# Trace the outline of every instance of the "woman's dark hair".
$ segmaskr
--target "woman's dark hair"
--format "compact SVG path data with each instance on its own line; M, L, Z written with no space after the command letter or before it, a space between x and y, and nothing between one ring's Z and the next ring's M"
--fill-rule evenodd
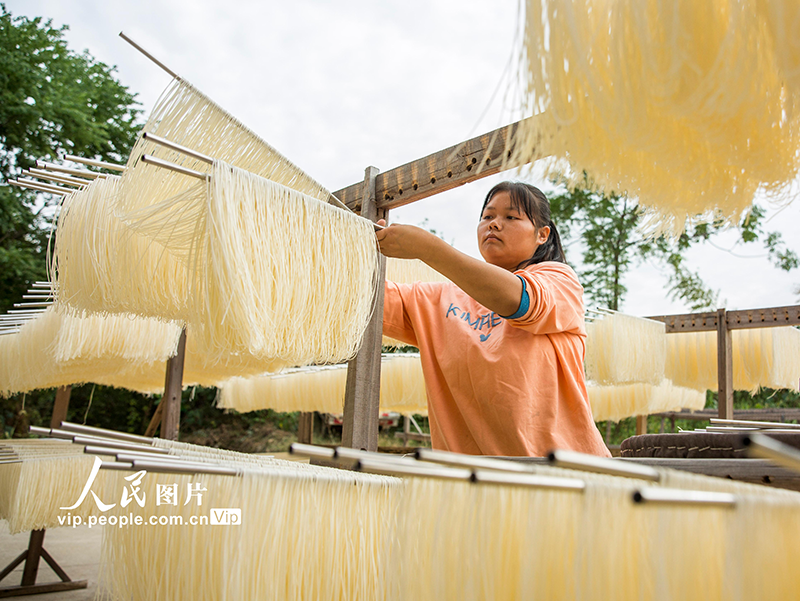
M488 192L482 208L481 213L494 195L501 192L507 192L510 197L512 206L520 212L524 212L534 225L537 230L546 225L551 229L548 239L538 247L532 257L518 265L516 269L521 269L533 264L549 261L566 263L565 257L558 232L551 218L549 201L541 190L527 183L506 181L496 185Z

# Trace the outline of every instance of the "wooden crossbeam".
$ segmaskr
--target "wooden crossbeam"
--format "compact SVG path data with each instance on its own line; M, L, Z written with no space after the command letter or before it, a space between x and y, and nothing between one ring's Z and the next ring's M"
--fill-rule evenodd
M375 193L378 209L385 210L396 208L517 166L509 162L513 149L514 137L520 125L528 120L523 120L492 131L395 168L378 174L375 184ZM355 212L361 212L363 181L334 192L334 195Z
M800 325L800 305L728 311L726 313L727 328L731 330ZM666 333L672 333L695 331L716 331L718 327L718 316L717 312L696 313L652 316L647 318L664 322L666 326Z

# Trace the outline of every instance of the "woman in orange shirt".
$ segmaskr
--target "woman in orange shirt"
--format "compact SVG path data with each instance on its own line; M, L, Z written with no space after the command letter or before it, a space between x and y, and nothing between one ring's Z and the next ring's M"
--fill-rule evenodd
M433 448L465 453L487 455L542 456L557 448L610 456L593 421L587 394L583 364L586 338L582 289L573 270L566 263L557 230L550 217L549 203L541 191L526 183L502 182L488 192L477 231L482 261L464 254L423 229L406 225L392 225L376 233L382 253L392 258L418 258L448 278L453 283L386 284L383 333L419 348L425 377Z

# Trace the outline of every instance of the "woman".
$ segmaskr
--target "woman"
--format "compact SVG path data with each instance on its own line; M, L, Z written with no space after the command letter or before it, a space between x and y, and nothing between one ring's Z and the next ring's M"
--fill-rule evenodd
M419 347L426 382L433 448L463 453L514 456L542 456L557 448L610 456L593 421L583 371L586 338L583 312L582 289L573 270L565 262L558 233L550 218L550 206L542 191L526 183L503 182L493 187L487 195L478 226L479 249L485 262L469 257L423 229L406 225L392 225L376 233L382 254L391 257L420 259L448 278L453 284L423 283L408 285L386 282L383 332L388 336Z

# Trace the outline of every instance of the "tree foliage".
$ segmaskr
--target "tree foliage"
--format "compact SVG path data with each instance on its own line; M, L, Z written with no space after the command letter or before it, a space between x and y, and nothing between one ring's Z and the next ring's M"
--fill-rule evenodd
M722 221L690 223L683 233L676 237L647 235L641 228L645 215L643 208L635 201L613 192L603 193L584 175L580 185L570 187L556 180L558 190L550 199L552 219L557 224L566 247L575 242L581 242L581 267L578 271L589 301L599 306L619 311L627 291L623 278L632 267L644 260L652 259L662 265L666 273L668 294L674 300L682 300L693 312L717 308L718 292L711 289L704 283L700 275L687 267L685 253L692 246L708 242L725 228ZM763 226L765 210L754 204L749 214L738 227L739 241L744 244L760 243L766 249L768 258L777 268L787 271L797 268L800 262L796 253L787 247L779 232L766 232Z
M0 3L0 175L4 181L33 166L36 160L55 160L61 151L80 156L116 162L124 161L137 135L139 111L134 95L116 79L115 69L95 59L86 51L79 54L68 48L63 36L68 27L54 28L48 19L13 16ZM0 185L0 312L4 312L20 299L30 282L46 278L46 251L49 228L43 209L44 196Z

